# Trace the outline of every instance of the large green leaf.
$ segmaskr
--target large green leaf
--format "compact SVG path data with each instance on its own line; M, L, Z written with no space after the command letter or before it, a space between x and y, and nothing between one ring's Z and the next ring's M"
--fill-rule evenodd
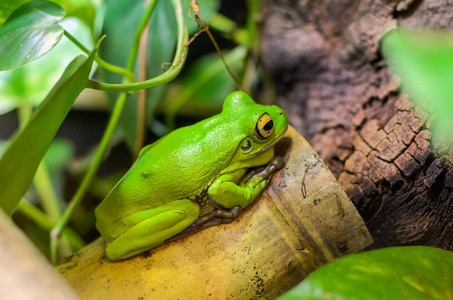
M37 107L50 91L59 79L70 62L77 56L84 53L80 49L64 36L57 45L45 55L39 59L18 68L11 70L0 72L0 115L18 107L25 105ZM78 40L91 49L93 46L90 29L78 19L72 17L63 19L60 23L63 27L77 37Z
M6 213L11 214L29 187L40 162L44 156L61 124L66 116L79 93L87 86L88 78L91 70L94 57L94 50L89 57L82 55L74 59L69 65L59 81L36 111L35 111L30 120L22 130L16 134L11 143L0 159L0 206L4 209Z
M128 59L136 30L145 10L143 0L113 0L108 3L104 25L104 32L107 36L100 50L103 58L111 63L125 67ZM177 34L175 12L171 1L158 1L150 20L146 60L146 73L148 79L162 74L162 64L171 62L173 57ZM133 149L135 144L137 117L137 93L130 96L124 108L120 123L127 143ZM152 119L165 91L163 86L159 86L147 91L147 118ZM213 0L199 0L200 13L203 18L208 18L219 7L219 1ZM122 77L120 75L105 72L105 81L119 83ZM183 1L183 10L189 13L190 1ZM196 22L186 18L190 28L195 32ZM114 94L109 94L111 104L116 98ZM137 67L135 73L137 74Z
M427 32L415 31L393 30L385 35L382 39L381 44L385 58L389 61L389 64L393 72L400 76L404 89L416 103L421 104L433 113L432 129L434 138L436 142L446 143L451 146L453 145L453 140L450 133L453 126L453 32L435 31Z
M91 28L93 27L95 16L95 2L100 6L103 0L52 0L56 3L63 7L69 17L72 16L76 17L85 22ZM18 8L22 5L26 3L31 2L31 0L2 0L0 3L0 26L4 23L9 16Z
M6 21L0 29L0 39L3 43L0 43L0 70L7 70L19 67L38 58L46 53L56 45L64 34L64 29L56 23L61 20L65 14L64 9L57 4L49 1L32 1L18 8Z
M453 299L453 252L431 247L421 246L409 246L407 247L395 247L365 252L341 258L320 268L312 273L300 284L292 290L279 298L281 300L310 299L348 299L352 300L397 299Z

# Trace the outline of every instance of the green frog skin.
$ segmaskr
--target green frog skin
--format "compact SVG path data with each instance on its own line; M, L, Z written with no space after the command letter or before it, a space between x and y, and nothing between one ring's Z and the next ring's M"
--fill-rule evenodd
M178 238L192 234L206 227L230 222L240 214L242 210L254 201L267 185L273 173L284 164L279 156L274 157L274 146L286 131L288 124L287 114L277 106L266 106L257 104L244 92L234 92L225 99L221 113L193 125L177 129L150 145L143 148L137 160L130 169L95 210L97 228L106 241L106 254L112 260L124 259L154 248ZM264 170L248 178L244 177L249 168L268 165ZM205 214L200 213L207 206L213 207L211 211Z

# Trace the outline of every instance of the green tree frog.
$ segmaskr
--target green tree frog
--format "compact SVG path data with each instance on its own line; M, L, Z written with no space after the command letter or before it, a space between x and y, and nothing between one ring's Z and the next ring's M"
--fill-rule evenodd
M106 254L112 260L124 259L151 249L178 238L189 235L207 227L230 222L240 214L242 210L254 201L267 185L273 173L284 165L281 157L274 157L274 146L287 130L288 118L284 111L276 106L266 106L257 104L244 92L234 92L225 99L221 113L193 125L178 129L142 149L137 160L96 209L96 226L106 241ZM267 165L264 170L251 176L245 176L249 168Z

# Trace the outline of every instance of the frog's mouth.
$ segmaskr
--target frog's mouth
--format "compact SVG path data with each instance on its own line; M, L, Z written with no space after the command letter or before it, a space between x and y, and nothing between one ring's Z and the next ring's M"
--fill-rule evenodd
M288 128L288 124L283 131L279 134L279 136L270 143L264 147L259 150L256 154L262 153L266 151L272 147L281 140L281 139L287 130Z

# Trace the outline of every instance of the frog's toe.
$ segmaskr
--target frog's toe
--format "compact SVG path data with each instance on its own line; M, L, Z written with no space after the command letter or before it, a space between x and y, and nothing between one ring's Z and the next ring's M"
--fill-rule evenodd
M267 181L262 177L258 176L253 176L252 179L251 177L247 183L248 186L252 188L255 188L263 182Z

